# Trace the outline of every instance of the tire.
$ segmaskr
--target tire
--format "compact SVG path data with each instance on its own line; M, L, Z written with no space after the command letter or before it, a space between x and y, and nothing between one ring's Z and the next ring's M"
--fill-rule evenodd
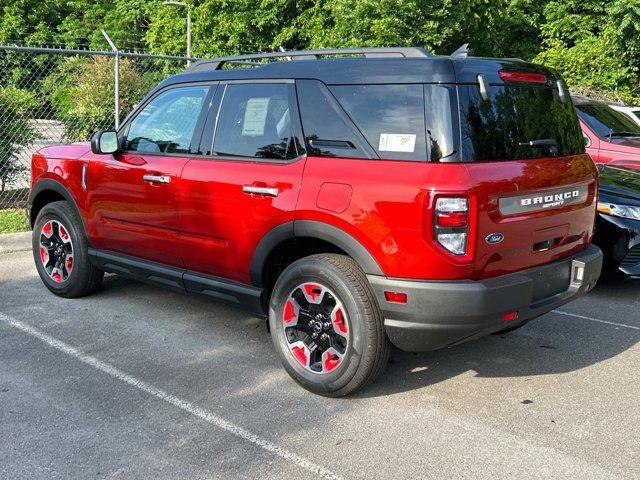
M88 255L88 241L85 235L81 219L66 201L57 201L44 206L35 220L32 237L32 247L34 259L39 276L47 288L56 295L66 298L75 298L93 294L100 286L103 278L104 272L96 268L90 263Z
M334 254L319 254L303 258L293 263L279 276L270 299L269 314L269 324L273 343L283 365L291 377L304 388L316 394L331 397L339 397L353 393L376 379L383 371L388 361L390 349L390 343L385 331L382 313L364 273L352 259L346 256Z

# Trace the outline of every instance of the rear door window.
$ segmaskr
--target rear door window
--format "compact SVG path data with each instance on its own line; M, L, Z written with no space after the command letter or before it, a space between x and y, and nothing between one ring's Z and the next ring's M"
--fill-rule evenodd
M294 159L297 155L292 125L291 109L289 103L291 85L266 83L256 84L243 84L226 84L223 94L213 145L213 154L219 156L227 156L245 158L260 158L278 160Z
M544 87L516 86L490 86L488 100L482 99L478 85L459 86L461 135L462 139L463 161L491 161L512 160L562 156L584 153L584 141L574 107L569 100L564 101L560 100L557 89Z
M296 84L300 113L306 144L309 154L317 156L357 158L377 158L377 154L371 147L360 131L353 124L338 103L335 98L323 83L316 80L298 80Z

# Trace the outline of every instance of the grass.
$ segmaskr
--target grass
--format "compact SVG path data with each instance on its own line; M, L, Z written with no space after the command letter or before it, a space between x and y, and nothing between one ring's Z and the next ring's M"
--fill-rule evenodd
M8 209L4 210L0 210L0 234L9 233L13 233L27 231L30 229L28 218L26 211L18 209Z

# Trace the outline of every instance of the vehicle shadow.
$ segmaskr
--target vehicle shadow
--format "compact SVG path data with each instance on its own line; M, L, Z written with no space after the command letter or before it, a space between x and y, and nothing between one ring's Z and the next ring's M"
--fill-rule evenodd
M630 348L640 340L640 331L620 328L552 312L511 333L493 335L443 350L421 353L404 352L394 348L388 365L384 373L375 383L355 395L362 398L383 396L427 387L471 371L480 378L518 377L559 374L578 370L614 357ZM187 317L193 328L207 335L218 336L223 329L231 342L240 341L246 336L270 358L269 367L278 369L279 365L263 320L249 315L235 308L204 299L184 295L184 301L191 313ZM571 310L589 316L590 310L579 305L587 299L612 306L617 302L630 303L637 302L640 280L631 280L623 282L601 284ZM133 304L145 304L149 295L163 295L164 290L109 275L102 289L96 296L122 300L124 295ZM184 315L185 311L181 308L166 314ZM253 366L258 369L265 368L264 364ZM615 321L613 312L609 319Z
M640 341L640 330L622 328L551 312L511 333L493 335L450 348L431 352L412 353L393 348L389 365L380 380L357 395L361 397L377 397L427 387L470 371L474 372L477 377L497 378L504 377L524 377L565 373L578 370L614 357L630 348ZM629 280L620 282L607 282L600 284L589 295L590 300L612 305L618 302L637 303L640 290L640 280ZM573 308L585 316L591 315L589 309ZM615 314L614 309L607 321L621 321Z

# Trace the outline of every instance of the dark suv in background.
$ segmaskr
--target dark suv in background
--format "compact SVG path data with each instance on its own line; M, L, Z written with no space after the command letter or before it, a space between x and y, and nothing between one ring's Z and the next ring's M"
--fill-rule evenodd
M154 88L117 131L96 132L91 142L46 148L33 156L30 205L35 263L46 288L63 297L85 296L97 290L106 271L184 292L228 302L269 318L270 332L283 365L297 382L311 391L330 396L345 395L374 380L385 368L391 344L414 352L440 348L519 326L590 291L601 272L601 250L591 245L596 207L597 170L586 152L578 121L566 87L555 71L521 61L433 56L418 47L291 52L203 60Z

